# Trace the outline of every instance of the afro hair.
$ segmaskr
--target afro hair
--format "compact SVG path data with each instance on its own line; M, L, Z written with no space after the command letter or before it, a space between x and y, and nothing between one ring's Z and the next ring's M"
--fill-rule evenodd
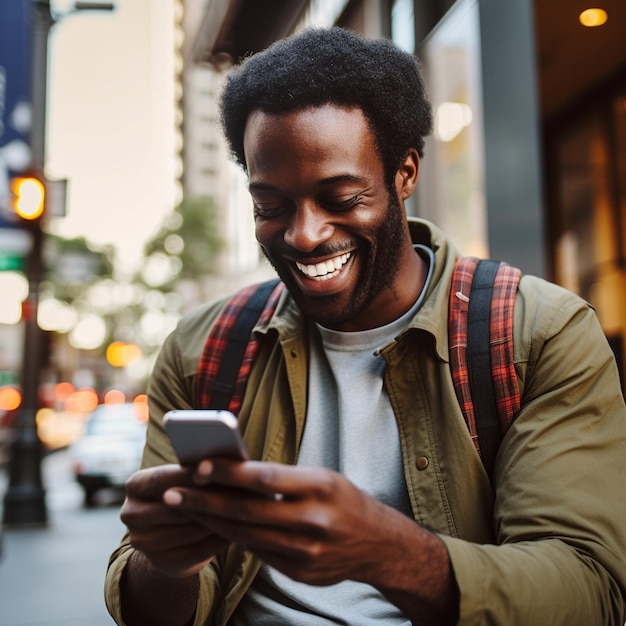
M330 104L348 108L360 108L368 120L374 134L380 157L389 181L412 147L423 157L424 139L432 130L432 114L418 60L412 55L401 50L390 41L382 39L366 39L349 30L334 27L329 29L311 28L276 42L265 50L247 58L227 75L220 101L220 120L233 158L247 171L243 142L245 126L250 112L257 110L273 114L285 113Z

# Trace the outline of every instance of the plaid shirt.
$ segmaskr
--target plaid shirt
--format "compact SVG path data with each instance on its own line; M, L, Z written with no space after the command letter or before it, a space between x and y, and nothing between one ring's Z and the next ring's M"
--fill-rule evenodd
M520 270L501 262L494 283L491 304L490 335L491 374L501 434L504 434L520 409L520 397L514 363L513 334L513 311L517 289L521 275ZM468 326L467 319L472 279L479 260L474 257L464 257L457 262L451 284L448 322L449 334L450 368L460 406L466 420L471 437L478 452L481 452L475 411L470 389L468 366L466 355Z

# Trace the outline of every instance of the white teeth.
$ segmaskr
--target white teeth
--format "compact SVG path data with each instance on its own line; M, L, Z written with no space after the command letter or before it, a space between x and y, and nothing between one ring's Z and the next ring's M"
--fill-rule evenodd
M327 267L326 263L320 263L315 266L315 269L318 275L323 275L327 274L329 270ZM331 270L329 271L332 271L332 267Z
M309 265L298 262L296 262L296 266L302 273L311 278L314 278L318 280L325 280L334 276L348 260L351 256L351 253L346 253L328 260L327 261Z

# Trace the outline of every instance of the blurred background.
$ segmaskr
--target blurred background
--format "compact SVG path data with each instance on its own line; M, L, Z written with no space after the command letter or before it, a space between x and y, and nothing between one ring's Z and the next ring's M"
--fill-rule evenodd
M427 142L418 191L408 204L409 213L431 219L451 235L463 253L501 259L574 290L593 304L623 373L624 356L626 265L626 6L622 0L122 0L111 3L64 0L1 0L0 5L0 490L5 528L48 527L58 511L54 491L67 478L75 494L61 506L94 509L100 488L119 485L138 462L137 446L119 443L133 441L145 422L146 383L159 346L183 314L207 300L273 274L257 248L243 174L230 162L218 126L216 100L225 72L243 57L306 25L342 25L371 37L389 37L421 60L435 113L435 131ZM102 434L96 424L102 415L121 427ZM47 467L57 468L56 480L47 475Z

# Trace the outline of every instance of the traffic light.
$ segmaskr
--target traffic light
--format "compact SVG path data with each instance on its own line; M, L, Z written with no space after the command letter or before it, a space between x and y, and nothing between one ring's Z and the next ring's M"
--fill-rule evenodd
M12 206L17 216L23 220L32 221L39 219L44 213L46 196L45 187L41 180L33 176L23 176L11 179Z

